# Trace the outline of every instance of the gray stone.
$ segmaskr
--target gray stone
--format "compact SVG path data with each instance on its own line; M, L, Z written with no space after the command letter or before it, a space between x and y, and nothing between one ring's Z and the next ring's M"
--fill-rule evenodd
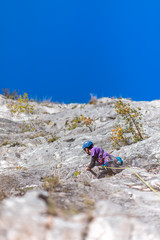
M104 98L98 99L96 105L88 104L58 104L50 102L37 103L31 102L35 105L34 114L28 114L13 115L7 105L15 102L0 95L0 200L4 199L0 204L0 239L5 240L33 239L44 240L54 239L61 240L69 239L84 240L122 239L133 240L159 239L160 235L159 225L160 205L160 122L160 100L148 102L135 102L128 99L121 99L135 108L141 107L142 121L145 139L142 141L121 147L119 150L115 150L108 138L114 125L118 123L123 124L122 119L116 114L114 106L117 99ZM94 144L123 159L125 169L117 175L98 180L89 172L85 172L85 165L91 161L82 149L82 145L85 140L92 140ZM69 128L68 124L76 117L82 116L95 120L90 128L84 124ZM47 186L48 195L42 192L46 179L53 179L53 185L57 175L60 182L57 186ZM48 215L49 198L54 204L56 216ZM146 185L136 174L140 176L151 188ZM98 170L96 166L93 170L98 174Z

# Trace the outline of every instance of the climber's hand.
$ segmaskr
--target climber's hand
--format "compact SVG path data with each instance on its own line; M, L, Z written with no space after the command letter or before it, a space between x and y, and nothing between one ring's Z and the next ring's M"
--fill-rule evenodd
M86 170L89 171L91 170L91 167L90 169L87 165L86 168Z

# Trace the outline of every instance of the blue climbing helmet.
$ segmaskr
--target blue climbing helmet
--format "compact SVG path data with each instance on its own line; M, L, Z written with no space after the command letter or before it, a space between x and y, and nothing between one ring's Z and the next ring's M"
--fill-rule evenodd
M85 148L88 148L94 145L91 141L85 141L83 144L83 150L85 150Z

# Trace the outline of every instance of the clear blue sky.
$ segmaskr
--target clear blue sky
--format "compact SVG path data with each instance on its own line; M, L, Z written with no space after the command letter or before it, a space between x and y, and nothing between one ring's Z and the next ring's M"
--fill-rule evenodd
M44 98L48 99L52 97L52 101L65 102L65 103L76 102L88 102L90 99L90 93L99 97L122 97L126 98L130 97L134 100L149 100L160 99L160 0L102 0L98 1L90 0L14 0L0 0L0 89L4 88L8 88L12 91L17 90L28 93L30 97Z

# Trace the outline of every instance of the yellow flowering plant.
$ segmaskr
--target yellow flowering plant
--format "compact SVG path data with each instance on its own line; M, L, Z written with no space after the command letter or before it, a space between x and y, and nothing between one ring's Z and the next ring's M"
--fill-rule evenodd
M31 105L29 102L29 98L27 93L24 93L22 97L22 95L19 95L19 96L15 103L13 104L8 105L8 107L12 108L11 109L11 112L18 115L18 114L23 113L29 114L33 114L34 109L34 105Z

